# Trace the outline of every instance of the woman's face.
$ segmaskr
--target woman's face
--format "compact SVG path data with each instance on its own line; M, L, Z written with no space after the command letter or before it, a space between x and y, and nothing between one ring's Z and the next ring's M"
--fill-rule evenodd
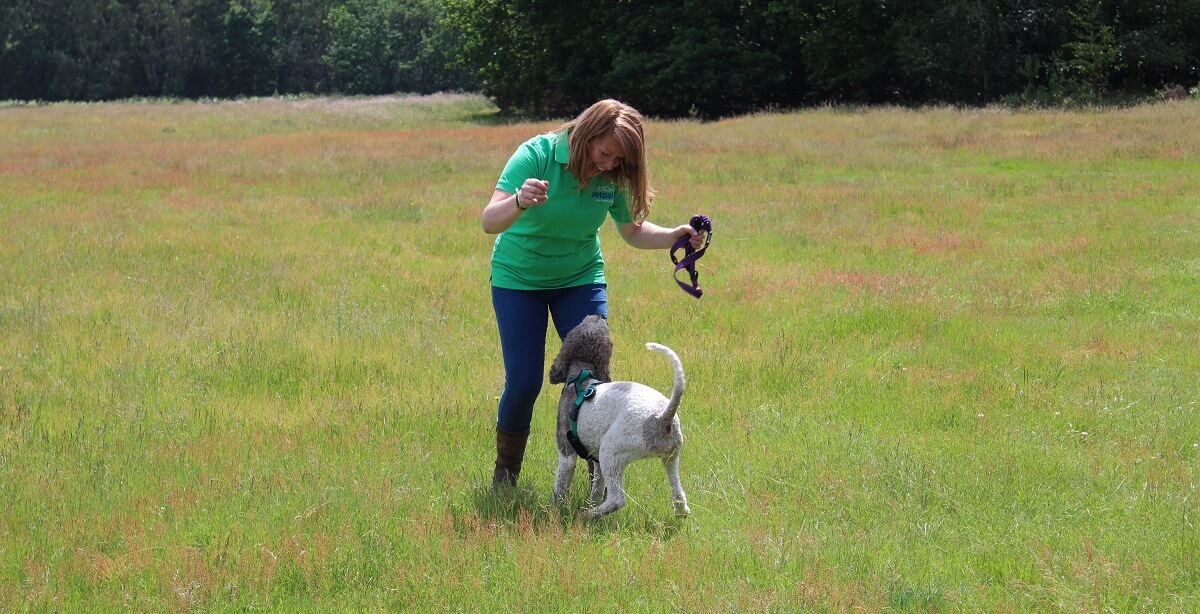
M588 159L587 178L590 179L604 172L611 172L622 165L625 156L625 152L616 138L611 135L607 135L593 139L588 144Z

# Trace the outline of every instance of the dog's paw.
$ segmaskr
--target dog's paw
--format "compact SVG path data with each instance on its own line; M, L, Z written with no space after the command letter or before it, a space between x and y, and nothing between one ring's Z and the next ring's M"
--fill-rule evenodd
M584 509L580 512L579 517L582 520L586 521L595 520L606 515L608 512L604 511L600 506L595 506Z

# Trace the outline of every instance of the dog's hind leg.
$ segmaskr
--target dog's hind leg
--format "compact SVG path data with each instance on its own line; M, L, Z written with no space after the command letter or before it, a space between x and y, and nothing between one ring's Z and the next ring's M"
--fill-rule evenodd
M589 518L596 518L613 512L624 506L626 501L626 496L623 484L623 473L630 460L614 455L607 455L601 454L600 472L603 476L604 486L607 491L607 496L603 503L586 511L584 515Z
M690 515L690 509L687 502L686 496L681 484L679 468L679 451L677 448L671 455L662 459L663 464L668 480L670 484L675 513L678 516L685 516Z
M603 501L605 496L605 481L603 472L600 468L599 463L594 461L588 461L589 472L591 475L591 489L588 501L591 506L597 505Z
M568 454L559 451L559 460L556 473L556 479L554 489L554 498L557 503L561 504L565 502L567 494L573 480L576 467L577 459L574 453Z

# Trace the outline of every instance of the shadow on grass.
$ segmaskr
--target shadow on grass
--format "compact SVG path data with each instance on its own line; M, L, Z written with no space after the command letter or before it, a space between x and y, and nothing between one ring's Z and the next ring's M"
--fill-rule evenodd
M487 486L477 487L450 504L456 532L465 535L477 531L480 525L508 529L519 532L528 531L572 532L588 539L606 539L614 533L639 533L669 542L686 527L686 518L672 515L657 517L637 513L635 507L630 506L597 520L582 520L578 514L586 507L586 492L574 491L565 505L554 504L549 492L539 492L520 485L515 488L503 488L493 491Z
M480 519L492 523L508 524L514 526L522 524L536 527L545 525L552 522L561 525L570 523L572 519L567 509L552 504L549 497L520 486L513 488L500 488L493 490L487 486L480 486L470 492L471 511ZM460 515L456 512L456 518Z
M606 541L611 535L619 533L627 535L632 534L656 538L663 542L670 542L685 529L687 521L686 517L667 515L661 517L641 516L621 516L621 510L613 514L597 520L587 521L582 524L587 530L586 537L594 541Z

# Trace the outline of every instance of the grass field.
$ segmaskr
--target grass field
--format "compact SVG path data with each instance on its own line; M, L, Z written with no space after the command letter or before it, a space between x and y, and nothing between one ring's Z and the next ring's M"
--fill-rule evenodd
M479 96L271 100L202 104L138 103L0 107L0 611L314 610L527 611L1198 611L1200 600L1200 102L1075 111L821 109L704 123L655 121L647 128L657 199L651 220L678 225L698 211L713 217L716 237L700 267L705 297L694 301L674 286L666 253L632 250L605 227L616 375L670 390L670 367L641 344L655 340L677 349L688 371L682 469L693 515L676 519L657 463L631 466L628 507L596 524L579 523L584 477L568 509L552 506L554 389L540 399L520 492L488 494L502 372L488 289L489 238L478 219L505 159L520 141L555 124L506 122Z

